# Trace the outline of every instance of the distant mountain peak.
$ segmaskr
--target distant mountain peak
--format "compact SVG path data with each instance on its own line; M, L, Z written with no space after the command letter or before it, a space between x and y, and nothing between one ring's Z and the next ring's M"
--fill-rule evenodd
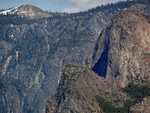
M24 4L22 5L17 7L2 11L1 10L0 14L8 15L6 14L16 14L22 17L26 17L30 19L37 19L47 17L51 17L52 15L35 6L28 4Z
M34 11L45 12L43 10L35 6L28 4L24 4L20 6L19 5L18 10L27 11Z

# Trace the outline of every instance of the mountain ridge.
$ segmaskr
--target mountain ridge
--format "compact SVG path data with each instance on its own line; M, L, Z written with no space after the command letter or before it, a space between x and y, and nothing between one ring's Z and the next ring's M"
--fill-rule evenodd
M55 95L51 96L47 102L47 113L69 113L71 112L76 113L80 113L84 112L89 113L124 113L140 111L143 113L147 113L149 109L148 105L149 105L150 87L150 83L149 81L150 77L149 68L148 70L149 64L141 63L141 61L146 60L142 57L140 49L142 50L149 45L149 32L150 25L149 21L150 17L138 12L132 11L124 11L117 15L112 19L112 23L104 29L98 40L98 47L96 55L98 55L100 60L96 61L99 63L95 66L99 69L94 68L95 73L87 67L81 67L69 65L68 64L65 68ZM103 72L103 66L107 66L105 71L107 76L101 77ZM139 49L132 51L132 47L139 46ZM126 63L130 63L128 60L132 61L132 57L134 61L133 64L128 64L124 65ZM119 70L126 68L125 65L128 65L129 69L121 71ZM119 57L123 57L128 54L132 56L118 59ZM139 67L143 67L140 72L142 72L137 74ZM137 35L143 39L137 41ZM105 63L105 58L103 57L103 53L105 54L104 56L107 57L107 61ZM135 67L134 63L136 63L139 62L138 67ZM129 36L129 31L133 33L133 34ZM127 74L131 72L131 73L135 75ZM143 102L141 102L143 98L145 98ZM123 54L119 55L118 54L123 52ZM135 83L137 85L131 85ZM133 102L133 96L135 99ZM145 27L147 29L142 29ZM146 41L148 43L143 43ZM131 51L126 51L130 49ZM128 52L133 52L129 54ZM137 59L133 57L138 57ZM132 70L133 67L135 71ZM121 69L117 68L121 67ZM131 96L130 98L129 93Z
M20 15L18 16L25 17L31 19L35 19L46 18L51 17L54 15L51 13L52 14L48 13L47 13L41 9L35 6L28 4L24 4L22 5L21 5L17 7L2 11L1 10L0 14L8 15L7 14L13 15L12 14Z
M53 17L45 18L41 18L36 20L32 19L19 18L18 15L0 15L0 76L0 91L3 93L0 93L0 112L4 113L8 113L12 112L17 113L42 113L46 112L46 102L48 99L48 97L55 93L61 79L62 74L66 65L70 64L92 68L100 57L101 53L97 52L97 47L104 46L104 42L101 46L99 41L104 41L103 38L105 39L105 27L110 25L112 20L116 15L124 10L131 10L131 7L139 4L143 7L139 9L142 11L148 12L149 10L148 6L149 4L142 1L140 2L122 2L117 4L113 4L101 7L96 8L89 11L75 14L67 14L62 16L55 13ZM94 59L93 55L94 51L96 56ZM102 33L104 37L99 38Z

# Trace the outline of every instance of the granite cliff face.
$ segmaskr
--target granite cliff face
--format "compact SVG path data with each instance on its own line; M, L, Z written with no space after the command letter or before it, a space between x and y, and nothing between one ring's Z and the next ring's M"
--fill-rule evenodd
M104 62L111 60L113 65L115 66L115 59L111 58L111 55L109 51L111 46L110 45L110 38L111 37L107 38L110 32L110 27L103 29L111 24L111 19L124 10L129 10L134 8L134 5L142 5L141 11L148 12L148 4L144 2L129 1L127 2L122 2L92 9L86 12L60 16L62 15L53 15L52 17L44 18L48 16L40 16L41 18L36 19L23 18L17 15L10 14L8 15L0 15L0 83L0 112L5 113L42 113L46 112L46 102L49 96L53 95L56 91L59 84L62 75L65 65L72 64L79 66L88 67L93 67L98 61L104 51L105 51L103 56ZM110 92L115 87L119 87L109 82L104 84L103 79L104 78L100 78L92 72L90 70L89 79L94 79L92 82L97 81L96 78L103 83L101 85L105 85L109 90L108 86L110 85ZM106 73L106 78L111 78L112 80L116 70L112 71L111 64L107 63L105 65L109 64L109 69L107 72L111 74L107 75ZM28 12L31 8L33 13L35 8L30 6L23 6L19 7L20 11L24 10ZM90 103L89 104L85 103L82 108L86 106L91 106L95 95L94 93L93 96L89 99ZM93 85L89 85L85 82L84 87L95 87L100 90L102 88L99 83L98 82L100 89ZM144 72L149 64L146 64L142 71L143 75L140 77L145 77L147 72ZM123 79L121 75L116 79L120 84ZM91 109L85 108L88 113L94 108L89 107ZM104 76L107 69L104 65L104 74L99 74ZM86 93L81 91L81 95L85 98ZM92 88L88 91L93 91L97 94L99 93ZM141 16L147 23L149 25L145 16ZM101 111L101 108L94 107L95 110ZM86 79L85 75L81 70L81 75ZM43 15L45 13L39 9L38 12L42 12ZM141 60L141 62L147 61L145 56L145 60ZM75 102L81 105L80 101ZM112 103L116 100L110 100ZM116 40L120 39L120 37L117 37ZM112 32L112 40L114 36ZM77 110L77 107L72 109ZM116 28L117 31L120 28ZM125 81L126 84L129 81ZM79 87L75 87L76 90ZM117 92L119 90L116 88ZM100 32L103 30L103 33ZM33 17L29 15L27 16ZM148 43L144 41L144 43ZM114 69L118 69L117 67ZM93 105L97 105L97 103ZM130 16L136 15L136 14Z
M150 35L150 20L149 16L146 16L140 13L136 12L135 12L126 11L118 15L112 20L112 24L108 27L104 29L100 37L99 45L97 51L98 52L94 54L95 59L99 58L96 56L100 56L97 63L94 65L93 70L99 74L100 75L104 76L108 79L111 79L117 82L121 87L125 87L127 84L136 80L149 82L150 80L150 71L149 69L150 65L149 61ZM101 45L104 45L104 48L101 48Z
M149 66L150 68L149 60L149 56L150 34L150 19L149 15L146 15L136 11L124 11L113 18L111 23L109 27L104 28L99 37L95 48L95 52L91 58L93 58L93 62L88 56L87 63L88 61L87 67L82 68L73 66L66 66L63 74L61 78L59 86L55 95L51 96L47 102L47 113L80 113L84 112L89 113L128 113L130 110L130 113L149 113L149 97L145 97L150 95L150 90L145 87L130 86L131 83L142 85L146 84L146 85L150 86L150 75ZM91 67L92 63L95 64L92 69L95 73L88 69L87 68ZM125 88L126 94L122 89L120 88ZM106 107L111 110L106 111ZM144 100L140 102L143 96ZM104 77L104 78L98 76L97 74ZM111 102L112 106L107 103ZM103 103L105 103L103 107Z

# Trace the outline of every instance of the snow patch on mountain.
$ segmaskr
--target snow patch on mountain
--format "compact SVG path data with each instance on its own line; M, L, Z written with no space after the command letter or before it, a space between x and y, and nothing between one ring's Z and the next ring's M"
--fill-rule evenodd
M3 11L0 12L0 14L5 14L3 15L11 14L15 14L18 10L17 11L18 7L14 7L16 8L13 8Z

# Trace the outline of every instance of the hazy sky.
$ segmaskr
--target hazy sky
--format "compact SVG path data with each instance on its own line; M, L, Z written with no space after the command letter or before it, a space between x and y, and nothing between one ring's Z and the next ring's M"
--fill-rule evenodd
M37 6L44 10L48 11L57 12L72 12L81 11L91 8L98 6L102 4L110 3L120 1L124 1L122 0L0 0L0 9L7 9L12 7L16 7L22 4L29 4Z

